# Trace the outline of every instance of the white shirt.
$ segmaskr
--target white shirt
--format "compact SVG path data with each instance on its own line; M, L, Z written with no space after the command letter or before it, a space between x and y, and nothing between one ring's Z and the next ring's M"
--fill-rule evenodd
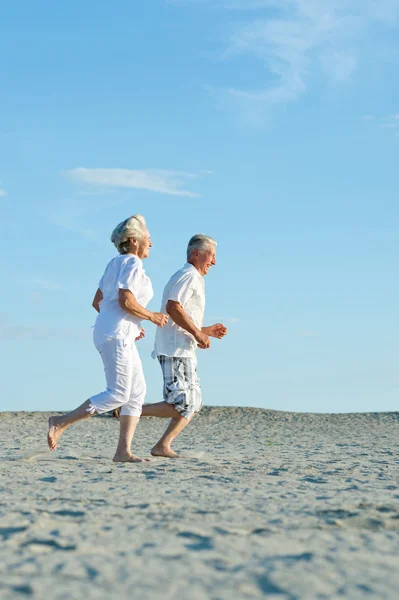
M99 288L104 296L100 304L100 312L97 317L94 328L93 336L95 345L99 345L110 339L134 339L140 334L141 323L140 319L130 314L119 306L119 289L131 290L139 304L145 307L154 294L150 279L146 275L140 258L131 254L120 254L109 262L99 283Z
M188 316L194 323L198 329L202 329L205 305L205 287L203 278L193 265L186 263L183 267L173 275L165 287L162 300L161 312L166 313L166 305L169 300L178 302ZM163 328L157 328L156 333L153 357L160 355L186 357L190 357L195 359L195 351L197 347L197 343L192 335L179 326L170 318L167 323Z

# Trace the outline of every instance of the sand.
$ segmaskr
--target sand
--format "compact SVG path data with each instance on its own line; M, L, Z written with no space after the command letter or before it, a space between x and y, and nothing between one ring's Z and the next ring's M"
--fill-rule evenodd
M399 413L327 415L297 414L246 408L208 407L188 426L175 445L184 457L178 460L158 459L143 464L113 464L111 460L117 439L119 423L110 417L97 417L78 424L65 433L56 452L50 454L45 443L48 413L0 413L1 456L0 537L0 595L2 599L25 597L59 599L100 598L217 600L266 597L274 600L358 598L399 599L399 458L398 445ZM144 417L139 424L133 451L146 456L167 422Z

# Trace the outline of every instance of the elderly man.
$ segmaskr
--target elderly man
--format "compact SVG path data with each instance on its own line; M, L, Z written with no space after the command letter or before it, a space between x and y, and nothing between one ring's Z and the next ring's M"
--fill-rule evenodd
M190 239L187 250L187 263L171 277L164 290L161 311L169 315L169 320L163 328L157 331L153 356L158 358L163 372L163 393L164 401L159 403L143 405L142 416L151 416L171 419L166 431L151 451L152 455L173 458L179 457L171 448L172 442L200 409L202 405L200 385L196 370L196 347L207 350L210 346L210 337L221 339L228 333L224 324L219 323L203 328L203 321L205 302L205 292L203 276L207 274L210 268L216 264L216 240L199 233Z

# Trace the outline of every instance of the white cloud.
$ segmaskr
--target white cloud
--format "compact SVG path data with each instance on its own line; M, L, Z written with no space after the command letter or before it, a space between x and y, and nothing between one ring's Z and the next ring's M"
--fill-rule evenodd
M96 232L85 224L89 218L91 210L93 215L99 207L91 202L84 202L80 199L74 198L70 198L57 201L50 207L47 215L44 215L54 224L63 229L78 234L90 241L94 241L98 238Z
M216 323L217 322L227 323L236 324L242 321L237 317L230 317L222 316L218 315L220 316L211 316L210 315L209 320Z
M5 197L7 194L5 190L1 189L0 190L0 197Z
M80 190L77 195L84 196L96 196L109 195L115 193L115 190L111 190L108 189L104 190Z
M234 10L240 10L244 9L249 10L264 8L267 3L267 0L167 0L169 4L185 6L201 5L210 5L217 8L226 8Z
M34 285L43 289L50 291L59 291L64 289L63 285L57 282L49 280L45 278L39 277L34 277L33 280Z
M66 172L67 177L71 180L75 182L92 186L98 187L119 188L134 188L147 190L165 194L192 197L198 197L198 194L185 189L184 186L188 181L198 177L198 174L155 169L139 170L112 168L76 168Z
M90 241L97 241L98 237L95 231L89 228L81 227L75 224L74 220L73 215L55 215L57 214L51 216L51 221L56 225L63 229L67 230L80 235Z
M55 341L60 339L64 340L68 339L73 340L86 341L90 341L91 332L91 328L83 328L61 327L48 326L44 324L18 324L10 321L7 314L0 314L0 340L51 340Z
M385 130L390 131L392 130L395 134L399 126L399 115L395 115L385 116L384 118L380 117L376 117L368 115L363 116L363 120L371 123L372 122L374 126Z
M327 75L331 75L336 82L344 82L348 80L356 69L358 60L357 57L348 52L340 52L336 50L328 51L321 56L321 63Z
M250 57L267 67L251 89L238 86L223 90L223 98L241 106L250 115L255 115L255 120L262 117L262 112L275 106L296 100L302 94L322 75L324 82L340 84L350 81L365 53L375 46L374 55L380 51L381 27L396 27L399 21L399 0L200 0L196 0L194 7L202 4L216 8L229 10L234 20L231 24L229 37L226 41L227 46L222 55L225 60L231 60L240 55ZM237 14L242 9L245 21L236 22ZM185 2L179 1L187 6L193 5L192 0Z
M95 241L99 239L99 235L95 228L97 223L96 215L106 209L122 204L122 200L115 195L111 198L99 199L97 195L90 194L83 199L80 195L74 197L66 198L52 202L47 211L44 212L43 216L57 226L63 229L77 234L85 238L90 241Z
M314 337L317 335L315 331L309 329L305 329L297 332L297 335L301 337Z

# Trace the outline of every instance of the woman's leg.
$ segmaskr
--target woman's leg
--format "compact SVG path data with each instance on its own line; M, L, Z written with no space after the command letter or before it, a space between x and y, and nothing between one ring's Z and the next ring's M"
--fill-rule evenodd
M58 439L65 430L71 425L79 421L92 416L97 413L89 400L86 400L83 404L73 411L64 415L51 417L49 419L48 443L50 450L55 450Z
M134 342L131 351L132 360L131 361L131 384L129 401L122 406L120 410L120 435L118 444L115 455L113 459L114 462L142 462L142 459L134 455L131 451L131 445L137 424L139 420L146 392L146 385L141 360Z
M111 339L106 342L97 348L103 361L106 381L106 390L90 398L91 402L95 408L96 412L100 414L114 410L129 401L132 378L132 365L133 361L132 350L132 345L130 341L125 339Z
M131 381L131 368L132 360L131 345L124 340L111 339L106 342L97 348L103 361L107 387L105 391L92 397L75 410L62 416L50 417L49 421L48 444L52 451L56 448L58 439L65 430L71 425L83 419L112 410L128 401L130 397Z
M125 415L120 415L120 435L118 445L112 462L142 462L150 459L143 459L136 456L131 452L131 445L139 418L137 417Z

